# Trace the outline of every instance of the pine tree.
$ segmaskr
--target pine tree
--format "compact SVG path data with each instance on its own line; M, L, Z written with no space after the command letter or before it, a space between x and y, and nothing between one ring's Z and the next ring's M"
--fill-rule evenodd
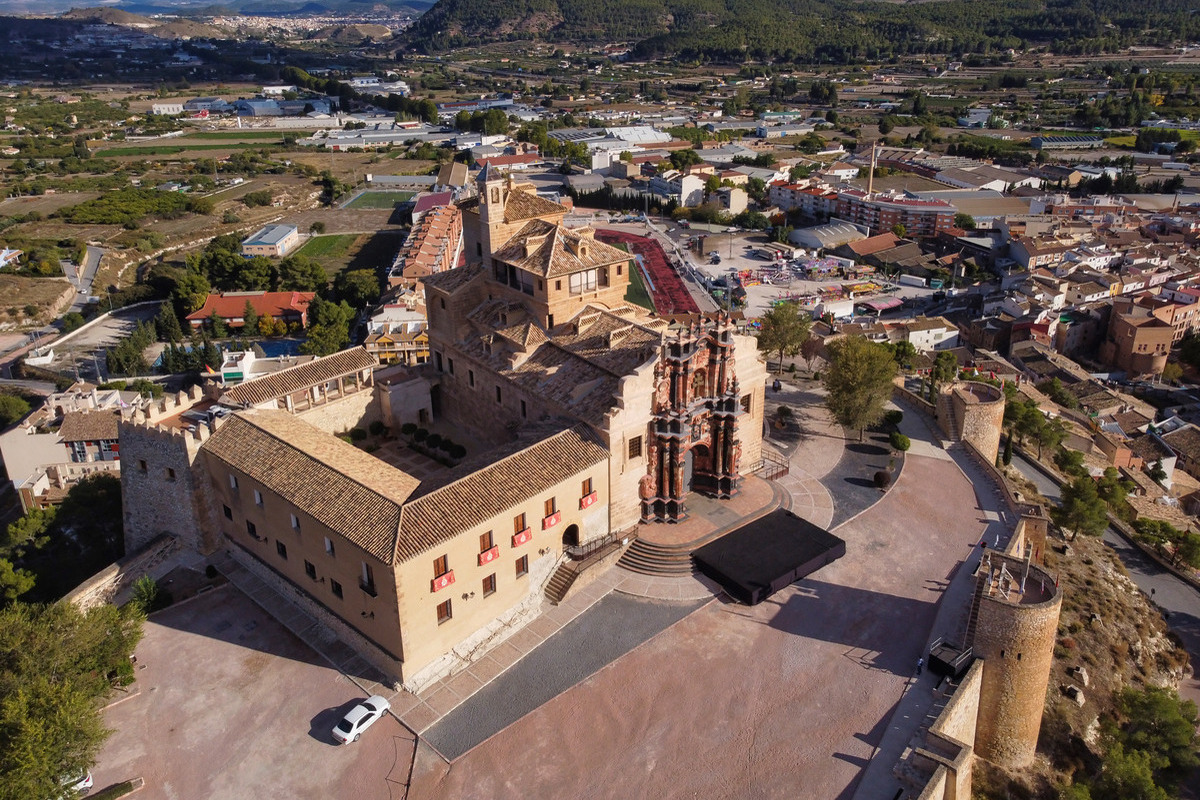
M257 329L259 316L248 298L243 309L243 320L242 333L252 335Z
M164 302L156 318L155 323L158 340L170 343L180 342L183 338L182 328L172 303Z

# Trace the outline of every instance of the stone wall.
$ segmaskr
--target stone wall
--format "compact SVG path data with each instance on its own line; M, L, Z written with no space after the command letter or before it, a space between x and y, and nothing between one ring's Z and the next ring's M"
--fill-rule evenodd
M934 691L935 696L943 698L945 689L952 691L934 722L914 744L906 760L897 765L894 772L902 781L920 790L919 800L969 800L971 793L976 722L981 694L983 662L976 660L956 687L943 681Z
M227 542L227 551L241 565L268 586L350 647L369 664L393 681L393 687L398 686L403 677L403 664L347 624L292 583L236 543ZM315 639L322 640L330 637L315 635Z
M133 552L145 547L151 540L164 533L177 537L184 548L203 554L211 553L217 545L211 518L213 506L209 483L202 466L196 463L200 446L210 434L207 426L200 425L195 433L134 422L121 422L119 429L122 464L121 479L126 552Z
M374 391L370 388L364 389L346 396L301 412L296 416L305 422L331 434L346 432L356 427L366 429L370 423L383 418L380 405L376 400Z
M106 567L85 581L65 596L66 601L74 604L82 611L111 602L121 590L136 581L144 575L151 574L156 567L175 553L179 542L172 536L162 535L148 543L146 547L121 559Z

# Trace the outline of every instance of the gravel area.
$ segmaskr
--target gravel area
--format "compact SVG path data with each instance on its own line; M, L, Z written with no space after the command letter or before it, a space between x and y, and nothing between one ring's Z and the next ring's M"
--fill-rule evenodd
M653 637L708 602L704 600L678 604L647 600L623 594L610 594L527 655L428 730L422 737L447 758L456 758Z

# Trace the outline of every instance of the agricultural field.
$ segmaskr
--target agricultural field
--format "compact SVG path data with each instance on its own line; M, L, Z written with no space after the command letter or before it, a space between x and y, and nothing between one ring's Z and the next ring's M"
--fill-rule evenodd
M390 265L404 240L402 231L381 231L376 233L330 235L315 237L298 250L297 254L311 258L321 264L331 279L342 271L366 269L378 271Z
M15 216L36 213L46 216L62 209L95 199L100 196L101 192L63 192L59 193L36 196L27 196L7 199L0 202L0 216Z
M320 261L339 259L346 254L357 238L354 234L318 236L312 238L298 250L297 254Z
M416 192L400 191L368 191L363 192L342 207L352 209L390 209L401 203L408 202L415 196Z

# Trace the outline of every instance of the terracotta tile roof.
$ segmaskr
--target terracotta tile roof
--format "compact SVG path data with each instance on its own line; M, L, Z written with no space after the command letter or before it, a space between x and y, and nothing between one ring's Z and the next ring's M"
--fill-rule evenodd
M114 440L118 439L118 424L120 420L120 412L110 411L85 411L69 412L64 414L59 433L63 442L84 441L95 441L105 439Z
M454 293L458 289L484 273L484 267L480 264L470 264L465 266L426 276L422 282L427 289L431 287L450 293Z
M356 347L245 382L226 391L220 398L220 403L236 406L252 406L366 369L377 366L377 359L362 347Z
M230 416L203 445L205 454L243 473L387 564L392 562L396 547L401 505L420 484L417 479L285 412L272 410L247 410Z
M186 320L203 320L209 318L215 311L222 319L241 319L246 305L248 301L259 316L269 316L273 318L303 314L314 296L315 292L235 292L229 293L208 295L202 308L188 315Z
M1192 459L1200 458L1200 430L1194 426L1188 425L1175 431L1162 435L1161 439L1175 452Z
M407 560L508 509L522 503L573 475L607 461L608 453L592 436L585 426L580 425L555 435L456 481L406 503L401 511L400 532L396 545L396 562Z
M893 248L904 242L892 232L886 232L881 234L858 241L847 243L846 247L857 255L864 256Z
M564 216L568 210L564 206L541 197L535 193L526 191L514 191L509 193L505 201L504 214L504 221L508 223L554 215Z
M544 277L554 277L632 260L630 254L592 238L590 229L568 229L540 220L533 220L524 226L493 254L492 258Z

